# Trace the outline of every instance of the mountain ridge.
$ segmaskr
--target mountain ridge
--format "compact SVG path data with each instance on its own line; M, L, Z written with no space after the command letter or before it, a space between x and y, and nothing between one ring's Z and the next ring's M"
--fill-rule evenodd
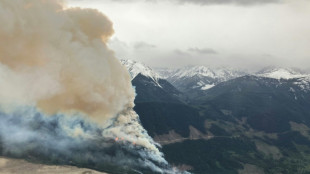
M289 71L277 68L249 74L215 83L211 88L204 90L197 86L204 74L208 75L208 69L200 71L198 67L198 74L183 74L181 79L188 76L192 83L184 87L185 93L192 98L183 103L176 103L172 100L167 89L165 93L158 92L168 88L161 84L162 88L156 86L151 78L145 76L141 73L135 77L132 82L136 89L137 94L135 110L138 114L142 124L155 141L162 145L162 149L168 162L176 166L186 166L187 170L196 174L242 174L249 170L261 174L272 174L276 173L289 174L302 170L310 172L308 165L310 161L310 108L310 77L306 73ZM289 72L281 76L268 76L260 75L266 73L277 74L277 72ZM214 74L205 80L214 80ZM159 79L163 80L172 86L166 79ZM167 74L171 74L171 70L165 75L167 79ZM300 165L295 165L298 160ZM145 99L139 99L139 96Z

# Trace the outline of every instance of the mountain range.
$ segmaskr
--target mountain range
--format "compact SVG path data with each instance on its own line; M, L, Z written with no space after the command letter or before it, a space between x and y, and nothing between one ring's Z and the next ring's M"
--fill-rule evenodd
M121 62L126 66L133 77L132 83L136 88L137 97L135 101L135 110L139 115L142 124L155 141L162 145L162 149L168 161L177 167L198 174L247 174L251 173L266 174L274 174L309 173L310 149L310 76L306 73L296 69L288 68L268 67L254 73L249 73L238 70L224 68L214 69L202 66L195 66L176 69L155 69L155 71L141 63L127 60Z

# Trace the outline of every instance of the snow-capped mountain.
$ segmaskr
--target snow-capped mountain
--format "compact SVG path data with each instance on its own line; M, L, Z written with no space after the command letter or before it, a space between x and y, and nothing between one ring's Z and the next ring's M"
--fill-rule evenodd
M121 62L128 70L132 77L132 83L136 90L137 96L135 100L135 102L164 102L181 103L181 99L183 94L179 91L172 85L166 80L162 78L155 72L149 67L142 63L137 61L131 60L121 60Z
M162 70L159 70L158 73L165 77L166 77L166 79L180 90L185 92L193 90L193 89L197 90L206 90L212 87L221 82L245 75L246 73L244 72L232 69L224 68L216 68L218 69L202 66L189 66L178 69L166 71Z
M256 76L280 80L289 80L293 82L293 84L297 85L301 90L306 92L309 91L310 91L310 74L306 73L301 70L292 68L283 68L271 67L267 67L255 74L258 75Z
M155 81L159 81L157 80L161 77L149 67L146 65L140 62L133 60L121 60L121 62L128 70L131 75L132 79L133 79L139 74L141 74L154 80Z
M218 84L230 80L250 74L243 71L227 68L211 68L203 66L189 66L177 69L161 68L156 68L153 70L149 67L142 63L132 60L121 60L122 64L126 66L130 73L132 77L134 83L142 89L142 85L155 86L162 88L168 93L170 93L177 97L181 95L180 91L186 95L190 98L195 98L204 95L211 88L212 88ZM300 70L291 68L267 67L256 73L250 75L255 76L259 79L264 80L265 78L276 79L280 85L286 81L289 81L295 85L295 86L304 91L310 91L310 75Z
M176 78L191 77L198 76L205 77L209 77L215 79L221 79L225 81L226 80L239 76L240 72L236 71L237 70L227 69L223 68L213 69L203 66L186 66L188 67L181 68L175 71L174 74L169 78Z
M308 74L307 74L301 71L301 70L290 68L282 68L272 67L268 67L263 69L256 74L258 76L270 78L277 79L289 79L300 78L305 77L310 75Z

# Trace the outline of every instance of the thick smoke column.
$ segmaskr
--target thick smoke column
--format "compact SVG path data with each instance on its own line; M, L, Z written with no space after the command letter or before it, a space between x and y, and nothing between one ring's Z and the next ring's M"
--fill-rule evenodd
M133 107L134 92L131 87L129 75L106 45L107 39L113 34L112 23L102 14L95 10L89 9L81 9L77 8L64 10L60 2L53 0L2 0L0 3L0 25L1 23L0 36L1 41L0 50L0 61L2 64L1 73L4 78L1 87L1 102L12 103L18 101L18 104L36 105L45 112L51 114L59 112L64 112L69 114L73 112L81 112L86 114L96 121L103 122L119 113L126 107ZM16 95L11 95L13 91Z
M48 162L56 162L63 163L62 159L66 159L76 165L91 163L94 168L102 169L98 165L107 162L112 164L116 163L129 166L150 168L158 172L169 172L161 167L167 164L153 141L141 126L137 114L132 110L135 94L130 82L130 77L127 71L114 56L113 52L108 49L106 42L113 33L112 24L106 16L96 10L75 8L66 9L62 1L56 0L0 0L0 111L0 141L2 154L23 157L32 155L36 158L43 158ZM119 138L123 141L117 143L110 141Z

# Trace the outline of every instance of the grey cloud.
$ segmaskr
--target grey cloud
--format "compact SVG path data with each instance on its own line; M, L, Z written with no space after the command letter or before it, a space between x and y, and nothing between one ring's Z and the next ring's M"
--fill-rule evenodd
M151 44L144 42L137 42L134 44L134 48L137 49L145 49L156 48L156 45Z
M125 3L140 2L150 2L155 3L159 1L156 0L107 0L107 1L119 3ZM70 0L68 1L75 2L73 1L80 2L90 2L88 1L95 2L100 2L100 1L102 2L103 0Z
M191 52L201 54L218 54L214 49L208 48L200 48L194 47L196 48L189 48L188 51Z
M109 1L118 2L135 2L139 1L144 2L142 1L147 2L159 2L156 0L111 0Z
M112 46L117 45L119 47L128 48L129 47L127 43L120 40L116 37L114 38L108 41L110 42L108 43L111 47L112 44Z
M231 4L245 6L260 5L267 4L271 4L284 3L284 0L169 0L169 1L180 4L192 4L204 6L205 5L218 5ZM110 0L108 1L115 2L123 3L140 2L146 2L157 3L161 1L156 0ZM99 0L70 0L73 1L101 1Z
M256 5L268 4L273 3L281 3L284 1L282 0L171 0L173 1L182 4L186 4L186 3L190 4L205 5L215 5L228 4L232 4L245 6Z
M179 49L177 49L173 51L173 53L179 56L182 56L187 57L192 56L190 54L186 52Z

